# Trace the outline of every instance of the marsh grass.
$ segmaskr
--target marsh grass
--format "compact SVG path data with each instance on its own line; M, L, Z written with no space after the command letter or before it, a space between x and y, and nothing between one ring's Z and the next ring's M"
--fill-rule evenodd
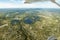
M57 16L60 15L60 14L54 12L48 12L48 11L45 11L43 12L43 11L40 12L40 11L38 11L36 13L32 14L33 11L30 11L30 12L25 12L26 13L20 14L20 13L18 15L15 15L15 11L14 14L12 13L12 14L10 14L12 16L10 17L9 16L7 17L6 16L3 18L3 15L1 15L1 13L0 13L0 27L1 25L8 24L8 26L5 26L0 28L0 40L47 40L49 36L52 36L53 35L57 37L58 40L60 40L60 16ZM19 19L14 19L15 17ZM28 18L24 21L25 18ZM58 14L58 15L55 15L55 14ZM16 20L18 21L16 22ZM31 22L29 23L29 21ZM13 21L14 23L12 23ZM13 17L13 16L15 16ZM26 20L28 20L26 21ZM54 13L55 13L55 14ZM13 14L13 15L12 14ZM15 21L14 20L15 20ZM27 22L27 23L26 23Z

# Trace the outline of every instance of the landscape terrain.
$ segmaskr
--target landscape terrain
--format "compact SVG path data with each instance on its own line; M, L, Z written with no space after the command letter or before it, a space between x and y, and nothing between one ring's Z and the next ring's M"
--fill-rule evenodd
M48 8L46 9L46 8L12 8L10 9L10 8L7 8L7 9L0 9L0 40L52 40L52 38L55 38L55 40L60 40L60 9L52 9L51 8L50 9ZM52 36L52 38L50 38ZM49 38L50 38L50 39Z

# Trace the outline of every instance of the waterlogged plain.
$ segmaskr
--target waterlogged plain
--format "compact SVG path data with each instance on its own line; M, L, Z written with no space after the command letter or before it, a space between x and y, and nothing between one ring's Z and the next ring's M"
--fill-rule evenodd
M37 9L0 9L0 40L60 40L60 9L41 9L35 8Z

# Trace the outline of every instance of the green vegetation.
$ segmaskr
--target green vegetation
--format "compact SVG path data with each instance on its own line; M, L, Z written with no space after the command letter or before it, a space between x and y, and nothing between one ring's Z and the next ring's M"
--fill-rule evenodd
M54 12L44 11L44 12L40 10L36 11L35 12L30 10L31 11L26 11L23 13L12 11L14 12L6 12L6 14L3 13L5 12L0 13L0 40L47 40L49 36L55 35L54 36L59 40L60 40L60 14L58 12Z

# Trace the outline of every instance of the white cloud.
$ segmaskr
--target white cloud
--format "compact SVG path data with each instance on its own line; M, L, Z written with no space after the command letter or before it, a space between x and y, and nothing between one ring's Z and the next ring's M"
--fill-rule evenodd
M10 2L17 3L23 3L25 1L23 0L10 0Z
M57 3L60 4L60 0L56 0Z
M14 3L0 3L0 8L60 8L60 7L55 4L51 2L35 2L37 3L26 4L22 4L24 3L19 4L17 3L18 4Z

